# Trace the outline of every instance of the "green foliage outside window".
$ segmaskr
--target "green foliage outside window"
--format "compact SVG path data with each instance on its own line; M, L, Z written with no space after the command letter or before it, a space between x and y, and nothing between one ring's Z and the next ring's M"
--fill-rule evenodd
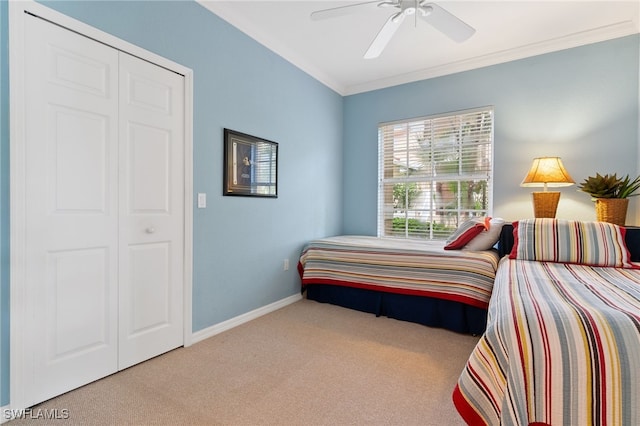
M411 206L413 201L420 195L420 191L416 182L412 182L410 183L398 183L393 186L393 191L394 207L401 209L405 209Z
M416 236L422 235L426 237L431 229L432 226L434 231L452 231L456 228L449 228L441 224L426 222L411 218L407 219L401 217L397 217L392 219L392 232L404 235L405 229L409 235Z

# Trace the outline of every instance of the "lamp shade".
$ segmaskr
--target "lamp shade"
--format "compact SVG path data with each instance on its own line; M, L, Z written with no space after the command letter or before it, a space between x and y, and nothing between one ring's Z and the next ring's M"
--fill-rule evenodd
M565 169L559 157L540 157L534 159L531 168L520 185L524 187L538 187L542 186L557 187L568 186L576 184Z

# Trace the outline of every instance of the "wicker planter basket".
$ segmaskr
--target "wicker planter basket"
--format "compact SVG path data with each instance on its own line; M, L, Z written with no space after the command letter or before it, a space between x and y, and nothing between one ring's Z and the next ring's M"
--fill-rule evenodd
M624 226L625 224L627 211L628 207L629 199L625 198L600 198L595 200L596 217L597 221L612 223L617 225Z

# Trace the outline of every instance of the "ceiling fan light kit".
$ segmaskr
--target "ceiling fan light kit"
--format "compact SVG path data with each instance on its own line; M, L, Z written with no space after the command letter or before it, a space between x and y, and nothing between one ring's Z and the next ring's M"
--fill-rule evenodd
M475 29L446 10L434 3L430 3L425 0L396 0L394 1L378 1L361 3L316 11L311 14L311 20L319 20L332 18L349 14L356 13L362 9L375 5L378 9L393 8L400 9L389 17L374 39L364 55L365 60L378 57L388 44L406 16L414 15L418 16L449 38L459 43L465 41L475 33Z

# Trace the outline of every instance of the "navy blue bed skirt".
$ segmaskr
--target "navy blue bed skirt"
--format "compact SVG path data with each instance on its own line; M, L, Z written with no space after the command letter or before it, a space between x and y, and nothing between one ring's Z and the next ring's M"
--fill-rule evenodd
M457 302L427 297L391 293L341 286L321 284L306 285L307 299L324 303L328 303L373 314L445 329L466 334L479 335L483 333L486 327L487 310Z

